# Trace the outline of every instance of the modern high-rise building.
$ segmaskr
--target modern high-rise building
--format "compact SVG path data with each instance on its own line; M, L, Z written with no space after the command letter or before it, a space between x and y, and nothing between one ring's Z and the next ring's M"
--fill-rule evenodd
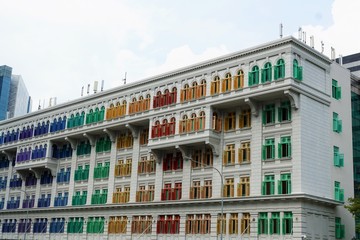
M12 75L12 68L4 65L5 66L0 66L0 120L3 120L9 118L20 116L25 114L31 112L32 101L22 78L20 75Z
M8 110L8 106L10 91L11 78L12 72L12 68L4 65L5 66L0 66L0 120L3 120L7 118Z
M351 239L355 234L355 221L343 205L349 197L353 197L353 173L351 97L351 77L349 71L314 49L292 37L286 37L275 41L139 81L34 112L17 118L0 122L0 201L1 238L59 239L313 239Z

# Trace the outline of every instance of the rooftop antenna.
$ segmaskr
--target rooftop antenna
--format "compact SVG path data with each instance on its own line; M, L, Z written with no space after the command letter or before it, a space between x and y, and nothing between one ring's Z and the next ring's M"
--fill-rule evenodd
M125 78L123 79L123 83L126 84L126 80L127 72L125 72Z
M41 108L41 100L39 100L38 110L42 109Z
M81 96L83 96L84 88L84 86L82 86L81 92Z
M57 101L57 97L54 97L54 105L56 105Z
M334 60L335 58L335 50L332 46L331 48L331 59Z
M339 64L342 65L343 65L343 56L341 55L339 55Z
M98 85L98 81L94 81L94 85L93 88L94 94L97 93Z
M283 36L283 25L281 22L279 28L280 34L280 38L284 37Z
M306 33L307 32L303 31L303 41L306 45Z
M302 29L303 28L299 27L298 32L298 38L301 42L302 38Z
M104 80L102 80L101 87L101 91L103 91L104 87Z
M90 84L88 84L87 89L87 94L89 94L90 90Z
M321 53L325 52L324 51L324 43L325 42L321 41Z
M310 47L313 48L314 48L314 36L312 36L314 35L310 36Z
M49 107L51 107L52 103L52 98L50 98L49 101Z

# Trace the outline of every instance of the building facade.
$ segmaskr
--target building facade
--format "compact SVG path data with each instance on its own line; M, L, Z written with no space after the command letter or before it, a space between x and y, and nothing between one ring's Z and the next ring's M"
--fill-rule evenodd
M0 201L1 238L28 237L34 239L238 239L350 239L355 235L354 219L342 206L347 198L353 196L353 185L350 72L303 43L291 37L287 37L249 49L75 100L0 123L0 174L1 182Z
M31 112L32 102L31 97L30 97L24 82L20 75L12 75L12 68L4 65L0 67L0 120L3 120L9 118L20 116L25 114Z

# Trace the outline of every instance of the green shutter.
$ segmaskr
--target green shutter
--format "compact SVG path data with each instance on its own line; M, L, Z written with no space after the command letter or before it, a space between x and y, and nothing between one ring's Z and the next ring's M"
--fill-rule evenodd
M276 145L272 144L271 149L271 158L274 159L275 159L275 146Z
M282 156L282 143L278 143L278 158L281 158L285 156Z
M336 99L339 99L337 100L341 99L341 87L339 86L340 87L336 87Z

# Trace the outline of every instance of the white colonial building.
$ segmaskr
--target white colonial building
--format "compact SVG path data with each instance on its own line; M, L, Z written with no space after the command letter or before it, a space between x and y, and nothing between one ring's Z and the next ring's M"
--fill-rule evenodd
M275 41L140 81L78 99L19 117L0 122L0 238L55 239L197 239L341 239L352 239L355 230L353 217L342 206L353 194L353 183L350 75L348 71L317 51L292 37L287 37Z

